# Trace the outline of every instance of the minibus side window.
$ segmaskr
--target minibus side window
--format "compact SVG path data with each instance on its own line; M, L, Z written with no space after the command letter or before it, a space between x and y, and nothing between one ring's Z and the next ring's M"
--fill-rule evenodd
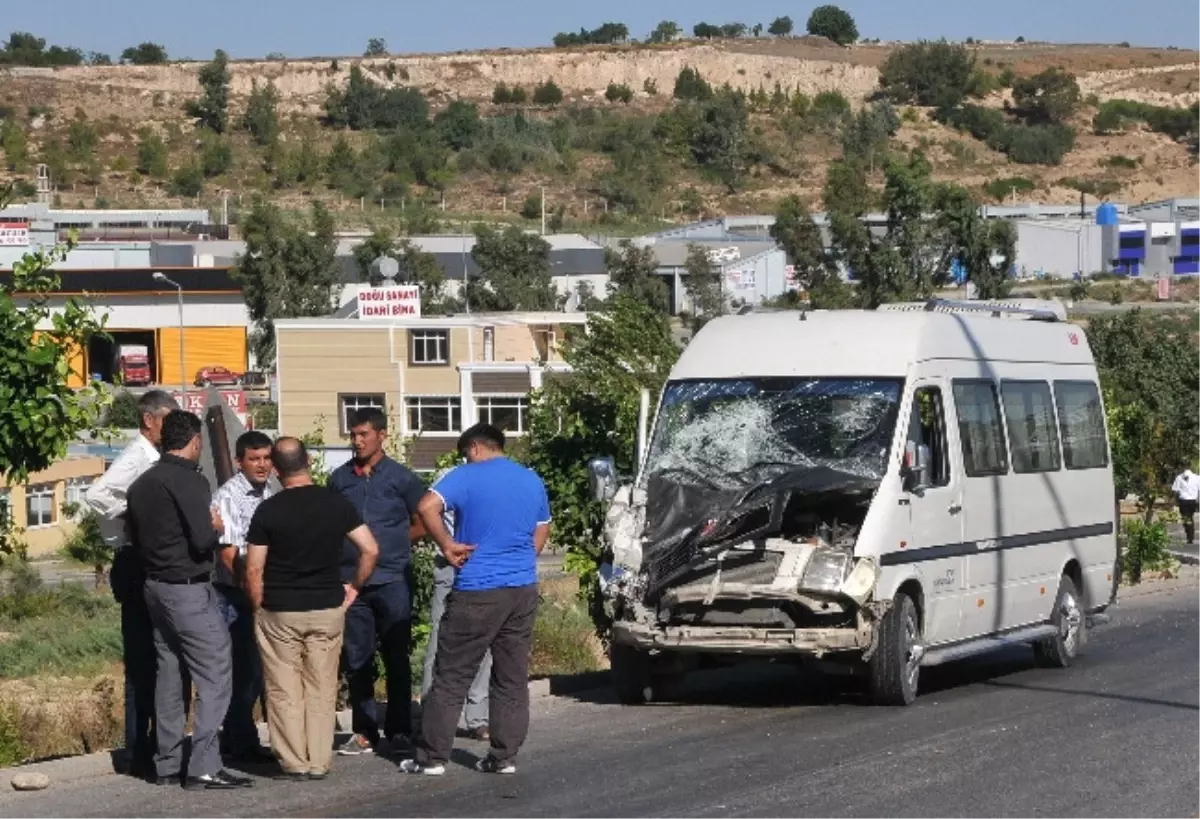
M936 387L921 387L914 392L908 437L909 442L928 447L930 455L930 486L939 487L948 485L950 481L950 469L944 409L941 390Z
M1095 383L1082 381L1055 381L1054 389L1066 469L1081 469L1102 468L1108 466L1107 443L1105 427L1099 392Z
M1059 453L1057 426L1050 388L1047 383L1039 381L1013 381L1005 380L1000 383L1011 451L1013 469L1017 474L1058 471L1061 465Z
M995 385L992 381L972 380L954 380L953 389L965 472L968 477L1002 475L1008 473L1008 458Z

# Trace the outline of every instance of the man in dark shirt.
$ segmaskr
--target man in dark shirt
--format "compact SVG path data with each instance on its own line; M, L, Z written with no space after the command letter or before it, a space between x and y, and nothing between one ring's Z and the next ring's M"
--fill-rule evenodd
M347 611L343 648L344 665L347 672L353 736L337 750L341 755L371 754L379 740L379 721L374 693L375 677L374 655L378 647L386 670L388 704L383 732L390 748L407 744L411 733L411 675L409 653L411 634L411 527L425 489L417 474L385 455L383 447L387 434L387 418L379 409L363 409L351 416L350 430L354 459L335 470L328 485L352 503L379 545L379 558L374 572ZM356 569L356 550L348 540L343 550L342 579L349 582Z
M155 762L158 784L173 784L183 776L183 751L187 714L181 666L187 669L196 691L190 762L183 783L186 788L224 789L248 786L252 781L224 771L218 749L218 733L231 699L231 638L217 607L216 594L211 582L220 519L210 508L211 490L198 468L201 446L201 421L193 414L175 409L162 420L162 458L133 483L128 492L128 515L131 537L146 578L144 593L151 620L157 661L155 704L158 749Z
M335 492L313 484L306 449L300 440L286 436L275 443L271 458L285 491L264 501L254 512L247 535L246 590L256 613L256 635L263 662L268 702L268 720L272 747L279 760L285 780L322 779L328 774L332 759L331 735L335 732L339 658L345 621L345 606L350 605L375 568L379 547L352 504ZM343 585L341 571L343 543L347 538L358 551L354 579Z

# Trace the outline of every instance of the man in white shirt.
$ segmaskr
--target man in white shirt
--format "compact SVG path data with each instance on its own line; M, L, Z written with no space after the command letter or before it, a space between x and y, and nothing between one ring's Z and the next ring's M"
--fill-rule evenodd
M218 596L217 605L230 631L232 656L232 696L222 730L221 745L223 751L241 763L260 763L273 761L274 757L261 746L253 713L254 703L262 699L263 683L261 660L256 642L253 609L243 587L247 533L254 513L261 503L273 494L269 481L273 471L271 456L273 443L267 435L259 431L248 431L239 436L235 444L235 453L239 471L218 489L212 501L225 527L219 539L222 547L215 566L213 584Z
M144 577L127 535L125 515L127 491L134 481L159 460L162 422L166 414L180 407L169 394L160 390L149 390L138 399L139 433L114 461L104 475L87 490L84 502L100 517L100 529L106 543L115 551L110 582L115 599L121 604L121 621L125 675L125 744L128 774L153 778L156 743L153 720L156 667L153 631L143 593Z
M1172 488L1182 520L1188 546L1195 545L1195 518L1200 500L1200 477L1193 473L1191 469L1186 469L1174 481Z

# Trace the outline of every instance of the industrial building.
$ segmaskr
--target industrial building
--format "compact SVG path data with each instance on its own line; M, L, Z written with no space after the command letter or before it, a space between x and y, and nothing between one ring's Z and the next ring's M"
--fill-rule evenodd
M453 317L287 319L276 321L279 433L291 435L320 434L329 463L336 464L349 456L347 414L356 408L379 407L392 416L391 434L405 440L409 460L416 469L431 470L439 457L453 450L461 430L479 421L487 421L516 436L526 433L530 391L541 388L545 377L570 371L559 350L566 331L586 323L586 314L553 312L460 315Z

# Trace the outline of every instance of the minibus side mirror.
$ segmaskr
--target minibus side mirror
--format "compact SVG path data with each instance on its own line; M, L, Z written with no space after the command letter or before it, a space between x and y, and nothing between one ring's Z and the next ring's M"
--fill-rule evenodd
M910 441L906 445L903 473L905 490L915 494L920 494L931 484L930 467L930 451L929 446Z
M610 502L617 492L618 478L614 459L610 456L592 457L588 462L590 494L594 502L605 503Z

